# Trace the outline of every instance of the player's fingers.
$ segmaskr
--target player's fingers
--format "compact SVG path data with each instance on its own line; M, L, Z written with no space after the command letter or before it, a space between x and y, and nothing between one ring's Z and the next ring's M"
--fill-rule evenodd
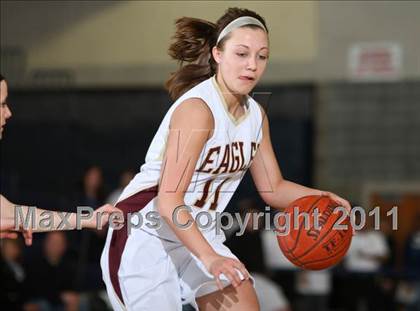
M122 211L118 209L111 214L115 214L114 218L113 218L115 223L119 224L123 224L124 222L124 215Z
M27 246L31 246L32 244L33 237L32 234L32 230L25 230L22 232L25 242L25 243Z
M229 280L232 284L235 287L239 286L239 285L241 281L239 276L237 272L234 267L230 267L230 268L224 270L223 273Z
M234 266L235 268L239 270L245 279L245 280L249 279L250 275L250 274L246 268L241 262L237 262Z
M349 216L351 212L351 207L350 203L346 200L342 199L342 202L341 202L345 208L348 213Z
M338 200L341 205L346 209L347 215L351 220L351 204L346 200L342 198L338 197ZM350 224L349 224L352 230L352 235L355 235L355 230L350 221Z
M330 198L331 199L337 203L341 206L345 208L348 213L349 215L351 211L351 206L349 202L346 200L335 194L330 192L326 192L326 193Z
M237 282L234 277L232 273L231 273L227 270L223 270L223 274L234 287L237 287Z
M233 271L232 273L234 277L236 284L236 286L239 286L242 281L239 271L237 269L233 267Z
M117 208L110 204L106 204L102 206L101 206L97 211L102 213L104 217L106 216L107 223L111 214L113 219L112 219L114 223L123 223L124 219L124 215L121 209Z
M340 206L344 207L347 213L347 216L349 216L351 220L351 204L346 200L333 193L329 192L323 192L323 195L327 195L328 196ZM355 230L353 226L352 227L351 222L350 220L350 225L352 230L352 234L354 237L355 233Z
M27 246L31 246L32 244L32 238L25 238L25 243Z
M124 223L124 214L123 216L122 212L114 212L110 214L109 217L108 221L110 221L111 222L113 226L123 225ZM111 216L112 214L112 218Z
M220 281L220 276L221 272L217 272L219 273L215 273L214 276L216 281L217 287L220 289L218 290L223 290L223 286L221 280Z
M248 279L250 275L246 268L244 264L238 260L234 259L232 259L232 266L234 267L236 274L239 274L239 276L240 281L242 281L240 277L241 276L240 274L242 274L242 275L244 279Z

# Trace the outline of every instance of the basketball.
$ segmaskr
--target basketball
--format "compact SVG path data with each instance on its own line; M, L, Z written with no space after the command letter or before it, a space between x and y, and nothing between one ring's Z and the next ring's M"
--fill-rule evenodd
M344 213L344 209L338 209L339 204L326 196L311 195L300 198L291 203L284 212L284 217L278 217L279 228L287 228L287 231L276 229L278 242L280 248L286 257L295 265L301 268L309 270L319 270L328 268L338 263L345 255L351 243L352 237L352 228L349 216ZM285 226L287 219L290 222Z

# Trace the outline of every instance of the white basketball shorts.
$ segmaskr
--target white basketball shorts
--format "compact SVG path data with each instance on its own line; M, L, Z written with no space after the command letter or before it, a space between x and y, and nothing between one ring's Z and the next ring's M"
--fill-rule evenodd
M182 310L182 304L191 304L197 309L196 298L218 290L215 279L204 266L182 243L163 239L141 229L133 229L129 236L125 227L119 230L109 229L101 260L101 267L109 298L114 310L158 310L163 311ZM116 204L125 213L137 211L148 203L156 194L156 189L151 188ZM205 237L219 255L237 259L223 243L225 239L224 234ZM224 286L228 286L231 282L222 274L220 278ZM238 271L242 279L242 274Z

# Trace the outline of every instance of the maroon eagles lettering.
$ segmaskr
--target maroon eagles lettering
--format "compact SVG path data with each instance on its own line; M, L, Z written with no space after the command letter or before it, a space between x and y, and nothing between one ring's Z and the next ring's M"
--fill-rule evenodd
M204 162L198 170L198 172L209 173L210 173L212 169L211 168L207 169L205 169L205 166L208 164L212 164L214 160L214 158L216 158L220 151L220 146L212 148L208 151L208 152ZM213 158L213 154L216 153L216 154Z
M200 172L214 174L232 173L245 170L249 168L256 153L260 144L251 141L251 153L249 159L245 159L244 152L244 143L239 141L240 142L233 142L224 146L219 146L211 148L207 153L205 159L200 167L196 172ZM223 154L221 162L218 167L215 167L215 160L222 154Z
M244 171L249 168L258 149L259 144L252 142L251 145L249 159L245 159L244 150L244 143L239 141L237 142L233 142L224 146L219 146L209 149L203 162L197 172L209 173L215 175L214 177L207 180L204 186L201 198L197 199L194 206L201 208L205 205L207 201L211 198L211 203L209 207L210 210L216 210L218 205L219 198L222 187L225 183L231 179L231 177L225 177L221 182L217 181L219 179L217 175L225 173L236 173L234 172ZM213 196L209 196L212 186L216 186ZM216 163L219 155L223 155L220 164Z

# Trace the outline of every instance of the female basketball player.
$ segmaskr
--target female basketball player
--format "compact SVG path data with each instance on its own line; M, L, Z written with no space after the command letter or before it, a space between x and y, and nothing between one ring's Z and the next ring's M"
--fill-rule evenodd
M224 210L246 170L250 168L257 188L268 205L282 209L297 198L311 194L328 195L348 207L348 202L333 194L305 187L283 179L271 145L268 121L264 111L248 94L257 84L265 70L269 56L268 31L264 19L254 12L245 9L231 8L215 24L202 20L184 17L178 20L175 41L169 48L170 55L182 64L167 83L170 94L175 101L164 118L147 152L145 164L122 193L117 204L124 214L137 213L138 217L132 222L140 227L128 234L127 230L109 230L101 261L104 279L110 299L115 310L182 310L182 303L190 303L201 310L258 310L258 301L246 268L223 244L224 236L216 235L214 227L216 213ZM210 215L212 225L207 229L199 229L194 219L202 211ZM155 217L157 211L164 220L160 226L139 225L140 219Z
M58 212L53 212L35 208L34 212L35 222L35 226L31 227L27 230L22 230L25 239L25 243L29 246L32 242L32 232L63 230L69 230L76 229L77 221L76 213L69 213L67 217L68 223L65 227L58 227L62 220L62 218ZM17 205L12 203L0 194L0 238L16 238L17 234L13 231L16 226L15 208ZM110 213L121 211L109 204L106 204L95 210L91 218L82 220L81 225L82 228L95 228L97 225L97 219L99 218L101 225L104 225L108 222ZM0 74L0 140L7 121L12 115L11 111L7 103L8 89L6 81L4 77ZM51 226L45 227L40 227L39 220L43 219L44 212L50 212L53 220ZM28 206L20 206L23 218L25 220L29 210ZM100 215L104 217L97 217Z

